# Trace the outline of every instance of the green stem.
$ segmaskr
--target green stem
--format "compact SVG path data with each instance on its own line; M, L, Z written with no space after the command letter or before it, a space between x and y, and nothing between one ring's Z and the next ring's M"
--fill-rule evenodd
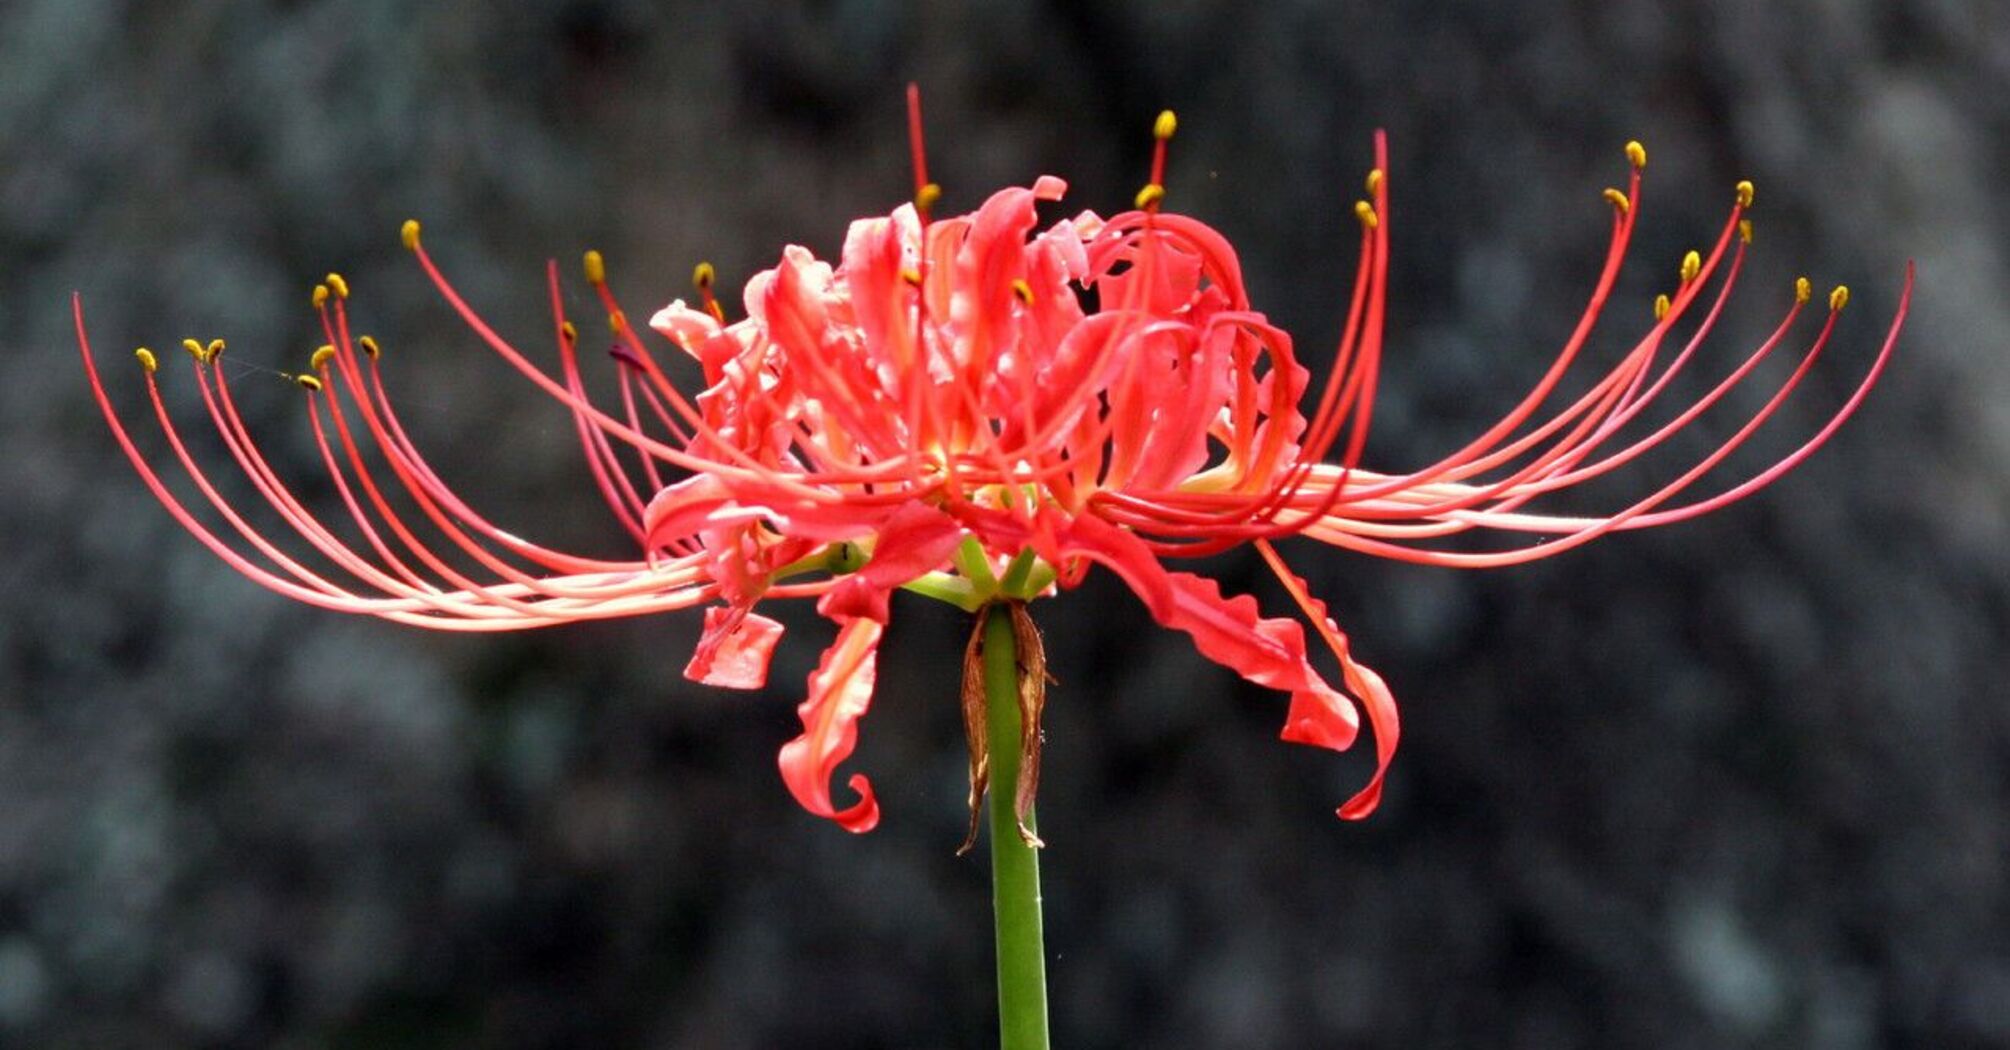
M1021 840L1014 811L1020 767L1021 724L1018 658L1009 608L996 603L988 608L982 650L989 747L990 845L992 864L1001 1050L1044 1050L1049 1047L1041 902L1037 851ZM1028 828L1034 827L1034 816L1027 814Z

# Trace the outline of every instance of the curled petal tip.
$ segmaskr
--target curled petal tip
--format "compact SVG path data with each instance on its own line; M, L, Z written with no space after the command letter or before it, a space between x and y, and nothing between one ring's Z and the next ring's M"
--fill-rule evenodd
M804 808L857 834L874 828L880 812L867 777L855 773L847 782L860 800L840 810L831 798L831 780L837 766L849 758L856 744L857 722L869 709L875 678L876 650L883 627L871 619L856 619L846 623L809 680L809 697L797 707L804 733L782 746L777 759L785 785Z
M862 834L875 830L880 818L880 809L868 778L863 774L854 774L847 781L848 788L860 797L860 801L832 817L833 821L846 830L855 834Z
M1383 781L1378 780L1336 809L1336 814L1340 819L1350 821L1359 821L1371 816L1381 803Z

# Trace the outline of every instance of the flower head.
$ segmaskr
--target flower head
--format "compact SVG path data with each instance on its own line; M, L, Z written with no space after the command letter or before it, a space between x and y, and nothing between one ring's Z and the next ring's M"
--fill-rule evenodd
M180 523L241 573L280 593L331 609L449 630L505 630L706 605L703 635L684 673L704 683L761 687L782 626L755 610L766 598L813 597L838 633L809 680L801 734L779 752L784 782L805 808L856 832L874 827L879 811L867 778L852 774L848 802L831 791L872 698L877 650L893 590L906 588L973 609L1067 591L1098 565L1120 577L1161 624L1189 634L1200 654L1289 697L1283 739L1338 750L1352 746L1364 711L1376 737L1377 772L1338 812L1356 818L1374 809L1399 730L1393 698L1272 544L1296 535L1379 556L1468 568L1547 558L1609 532L1683 521L1747 496L1804 460L1854 411L1888 362L1910 296L1911 275L1883 348L1847 401L1793 453L1736 483L1697 497L1690 489L1776 412L1826 348L1848 294L1839 287L1787 379L1708 453L1642 499L1593 516L1544 513L1540 500L1624 466L1711 410L1790 338L1813 293L1802 279L1774 333L1693 402L1662 408L1671 380L1691 364L1731 295L1750 243L1751 184L1741 182L1714 242L1686 256L1645 333L1572 399L1558 398L1613 290L1637 222L1645 151L1630 143L1627 188L1605 191L1613 222L1604 265L1577 327L1544 375L1493 426L1433 464L1392 472L1361 466L1382 361L1391 185L1381 135L1357 214L1359 263L1333 364L1317 393L1288 336L1254 308L1229 242L1200 220L1165 210L1164 161L1173 115L1156 122L1153 174L1128 211L1041 220L1040 205L1063 200L1066 185L1052 176L996 192L967 215L936 216L941 190L927 179L917 98L909 91L916 192L892 212L854 222L834 262L795 246L744 285L742 318L729 321L709 264L696 269L697 301L669 303L639 329L617 303L597 252L584 267L610 323L619 407L589 400L555 266L547 271L557 368L548 371L485 323L447 280L408 221L402 239L448 303L496 353L571 411L591 474L638 551L630 561L589 559L543 547L492 524L435 474L398 419L373 338L351 333L347 282L333 273L313 291L326 340L296 381L346 523L309 508L267 463L241 418L213 343L187 342L197 388L232 460L318 559L304 563L247 522L211 485L161 400L154 354L138 351L155 416L210 516L182 502L131 440L98 375L76 310L86 372L111 429L145 482ZM1263 617L1251 596L1226 597L1211 579L1167 565L1252 543L1298 606L1301 618ZM1546 542L1482 552L1441 544L1451 536L1486 531L1546 536ZM1303 622L1337 658L1337 685L1312 665ZM1038 689L1029 690L1028 780L1037 774ZM972 804L985 777L981 716L972 731ZM698 373L695 395L671 376L679 367ZM1037 638L1020 613L1022 649Z

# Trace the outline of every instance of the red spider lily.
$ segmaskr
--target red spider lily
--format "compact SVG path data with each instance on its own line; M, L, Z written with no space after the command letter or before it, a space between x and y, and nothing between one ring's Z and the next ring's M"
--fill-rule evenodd
M1331 373L1306 414L1310 380L1287 335L1252 308L1233 249L1212 227L1161 208L1170 112L1159 119L1151 180L1130 210L1106 219L1088 211L1041 228L1035 206L1064 196L1059 178L997 192L970 214L938 218L921 148L918 102L909 94L917 192L910 204L853 223L835 265L794 246L744 287L745 318L727 324L706 265L698 269L699 304L670 303L649 324L702 372L702 393L686 397L613 297L598 254L587 254L587 275L612 324L621 403L610 411L588 400L555 266L547 271L558 367L549 373L486 324L448 282L407 222L403 240L445 299L496 353L571 410L594 479L641 554L630 562L563 554L501 530L451 491L407 436L379 368L379 344L351 333L346 282L332 274L313 296L328 340L300 378L313 434L349 522L331 525L300 501L257 450L216 361L223 344L186 342L200 395L230 454L260 494L320 557L308 566L253 527L213 488L162 403L153 354L139 350L154 411L176 458L228 530L216 530L173 494L131 440L97 374L76 309L86 373L112 431L146 483L179 522L238 571L277 592L327 608L448 630L505 630L710 604L687 677L720 686L761 687L782 626L753 610L766 597L810 597L839 626L799 709L805 730L780 750L782 777L802 806L855 832L875 826L879 808L863 775L849 778L856 800L840 806L830 788L869 706L891 591L902 587L974 608L1072 589L1096 563L1120 576L1161 624L1188 633L1203 655L1291 698L1282 738L1342 751L1357 737L1359 707L1373 726L1378 768L1338 815L1357 819L1375 808L1399 731L1393 698L1271 544L1294 534L1377 555L1457 567L1508 565L1551 556L1611 532L1686 521L1755 492L1810 456L1858 406L1888 362L1910 299L1911 270L1882 350L1841 408L1794 452L1741 481L1698 498L1689 490L1776 412L1824 351L1848 294L1837 287L1819 329L1779 388L1710 452L1645 497L1597 517L1535 512L1533 501L1618 469L1697 420L1786 342L1812 295L1804 278L1774 333L1698 398L1637 428L1713 329L1746 259L1752 187L1743 182L1709 251L1689 253L1647 332L1572 400L1554 396L1581 354L1614 287L1638 218L1644 151L1630 143L1628 188L1609 190L1611 240L1589 304L1553 364L1495 425L1434 464L1390 474L1360 467L1382 356L1390 219L1386 148L1380 135L1359 216L1359 263ZM1252 542L1339 664L1338 687L1313 668L1300 620L1260 616L1253 597L1224 597L1211 579L1165 566ZM1476 529L1555 537L1539 544L1480 553L1437 544ZM1028 691L1026 807L1037 771L1038 681ZM972 729L972 801L985 787L981 716ZM1038 649L1017 606L1022 646Z

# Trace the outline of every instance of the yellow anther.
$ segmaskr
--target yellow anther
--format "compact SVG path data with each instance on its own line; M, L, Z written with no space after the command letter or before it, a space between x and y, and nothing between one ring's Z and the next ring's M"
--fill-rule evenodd
M1638 140L1628 142L1625 146L1625 154L1631 166L1637 170L1644 169L1647 162L1647 157L1645 148Z
M1839 312L1845 307L1849 299L1849 288L1844 285L1837 285L1830 294L1829 303L1831 311Z
M694 286L700 290L706 290L712 287L716 279L716 272L713 264L707 261L702 261L694 267L692 279Z
M1701 264L1701 257L1697 251L1691 250L1683 258L1680 269L1681 281L1685 284L1694 280L1700 272Z
M205 362L214 361L224 350L226 345L224 340L220 338L213 338L204 349L203 358Z
M331 344L325 344L315 350L310 359L310 370L318 372L336 355L336 348Z
M402 244L408 250L416 251L419 247L421 226L417 219L407 219L402 224L400 234Z
M1377 168L1370 170L1365 179L1365 192L1372 197L1378 194L1385 177L1382 169Z
M1665 319L1671 308L1672 304L1669 296L1665 294L1659 294L1653 302L1653 311L1654 317L1657 322Z
M1603 191L1603 198L1610 203L1623 215L1630 210L1630 200L1625 193L1615 188L1608 188Z
M378 358L381 353L381 348L375 339L368 335L361 335L356 341L358 346L372 359Z
M1163 200L1166 194L1165 186L1157 183L1151 183L1146 185L1138 191L1134 199L1134 205L1137 209L1142 210L1153 208Z
M349 296L349 289L345 279L338 273L330 272L324 280L327 286L336 298L346 300Z
M1738 225L1738 232L1742 243L1748 245L1752 243L1753 239L1753 225L1750 219L1741 219Z
M1795 288L1796 303L1804 304L1810 300L1812 295L1812 288L1811 283L1807 277L1803 276L1796 279Z
M922 276L918 270L910 267L902 270L900 275L903 281L911 285L918 286L922 283Z
M1366 201L1357 201L1354 206L1355 215L1365 229L1372 230L1377 227L1379 220L1374 208Z
M294 376L294 381L306 391L315 392L322 390L322 383L317 377L309 375Z
M608 323L611 331L616 334L620 334L626 329L627 325L624 312L618 310L608 313Z
M198 363L206 363L207 359L203 346L199 341L192 338L185 338L181 343L181 347L193 357Z
M313 306L318 309L325 306L330 294L327 284L317 284L312 291L311 300Z
M931 182L922 186L915 194L914 203L916 210L924 214L928 213L939 200L943 193L942 188L939 184Z
M576 345L579 337L577 328L571 321L561 323L560 330L561 337L567 345Z
M1021 278L1012 280L1012 289L1015 295L1024 305L1031 306L1034 299L1033 289L1025 279Z
M597 286L605 283L606 279L605 263L601 254L596 250L587 250L583 256L583 267L585 276L589 283Z
M1153 128L1153 134L1155 139L1163 141L1172 138L1176 132L1177 126L1177 119L1175 114L1172 110L1168 109L1160 112L1156 117Z
M1748 180L1741 180L1736 183L1734 189L1736 202L1740 208L1748 208L1752 206L1755 194L1754 184Z
M158 364L155 355L147 347L140 347L135 350L134 355L144 369L151 374L157 370Z

